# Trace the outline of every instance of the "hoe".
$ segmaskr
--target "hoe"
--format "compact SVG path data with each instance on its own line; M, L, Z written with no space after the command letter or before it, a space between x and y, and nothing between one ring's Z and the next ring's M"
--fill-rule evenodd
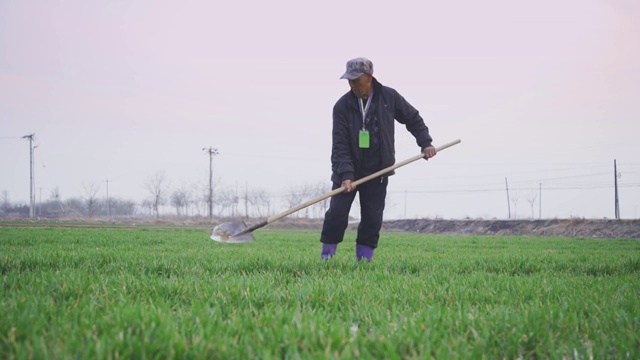
M291 214L345 191L345 187L340 187L325 194L315 199L310 200L295 207L276 215L270 217L257 224L248 227L243 221L223 223L213 228L210 238L215 241L226 243L245 243L255 241L252 232L267 225L283 218ZM422 153L401 162L400 162L353 182L355 186L391 172L394 170L410 163L425 158ZM461 142L459 139L435 148L439 152Z

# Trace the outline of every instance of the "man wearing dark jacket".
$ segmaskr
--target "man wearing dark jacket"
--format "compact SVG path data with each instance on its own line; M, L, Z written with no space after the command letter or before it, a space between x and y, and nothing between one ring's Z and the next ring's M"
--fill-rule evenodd
M363 260L371 261L379 240L379 235L382 224L388 179L386 175L361 184L356 188L352 182L395 164L394 131L394 120L405 125L408 131L414 136L426 159L436 155L436 149L431 145L432 141L429 131L418 111L403 98L397 91L380 83L373 76L373 64L369 59L357 58L347 61L346 71L340 79L347 79L351 90L341 97L333 107L332 153L331 157L333 190L344 186L345 191L331 198L329 208L325 215L321 238L322 247L321 258L326 260L335 255L338 245L343 239L348 223L348 217L356 192L360 193L361 221L358 228L356 243L356 257L358 261Z

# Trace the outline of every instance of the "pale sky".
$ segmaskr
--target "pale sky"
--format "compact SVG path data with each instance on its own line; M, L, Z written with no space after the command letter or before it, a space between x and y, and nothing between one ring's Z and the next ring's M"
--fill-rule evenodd
M421 112L437 146L459 138L463 142L439 154L435 159L409 164L391 178L385 218L506 218L508 214L505 177L518 204L510 203L512 215L522 218L532 216L527 198L542 191L542 217L614 218L614 158L618 164L621 217L640 218L640 3L634 0L336 1L149 1L20 0L0 2L0 191L7 191L12 202L29 203L29 146L22 136L36 132L36 194L42 191L44 201L57 186L63 199L82 196L87 184L96 184L104 194L108 178L110 196L140 201L148 196L144 180L162 171L172 187L198 187L208 182L209 160L202 147L215 147L214 174L220 188L235 186L265 189L278 199L292 186L323 183L330 187L331 112L334 102L348 90L347 82L339 79L349 59L362 56L373 60L376 79L397 90ZM396 157L399 162L420 152L411 135L399 123L396 132ZM536 199L534 217L539 216Z

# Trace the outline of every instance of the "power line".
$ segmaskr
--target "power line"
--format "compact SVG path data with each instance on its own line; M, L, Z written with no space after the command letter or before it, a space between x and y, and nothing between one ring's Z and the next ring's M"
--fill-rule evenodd
M504 192L506 188L491 187L486 188L458 189L435 189L425 190L401 188L396 190L389 190L388 193L393 194L403 194L407 193L407 195L416 194L454 193L479 193L500 192ZM605 184L587 185L581 186L574 184L570 186L562 186L562 184L558 184L554 185L545 183L544 189L553 191L570 190L581 190L604 189L609 189L614 186L611 184ZM518 191L539 191L542 184L538 183L534 186L528 187L509 187L509 192ZM286 198L290 196L290 193L279 191L275 191L271 192L261 187L257 187L256 189L264 190L268 192L270 197L275 198ZM631 188L640 187L640 183L631 183L629 184L619 185L619 187ZM227 187L231 189L232 185ZM329 187L326 191L330 191Z
M515 183L527 182L531 181L535 182L546 181L562 179L581 178L592 177L597 176L608 175L608 173L601 172L603 173L582 174L576 175L572 175L556 177L544 178L533 180L527 180L515 181Z
M609 175L609 172L604 172L575 175L562 176L551 178L542 178L544 179L537 178L529 180L514 181L517 182L529 182L527 181L536 182L557 179L576 177L596 176L605 175ZM419 182L430 181L436 179L441 180L454 179L458 179L462 176L456 174L449 176L433 176L415 177L411 182ZM526 174L536 174L553 172L564 171L573 171L578 169L553 169L549 170L541 170L517 172L508 171L508 176L512 176ZM506 171L497 171L493 173L484 173L481 175L464 175L465 179L479 178L498 177L503 177Z
M255 159L259 158L270 159L296 160L320 160L320 157L300 156L289 156L267 155L254 154L244 153L235 153L225 153L225 156L229 158L238 157L243 157ZM327 160L329 157L322 157L322 160Z
M438 193L475 193L498 192L502 192L506 190L503 188L491 188L487 189L468 189L448 190L392 190L387 192L399 194L406 191L410 194L425 194L429 193L433 194ZM604 189L609 189L613 187L613 185L600 185L598 186L572 187L545 187L545 190L557 191L562 190L581 190ZM525 187L515 188L509 187L509 191L538 191L539 187ZM635 187L640 187L640 184L630 184L626 185L618 185L619 188L622 187L630 188Z

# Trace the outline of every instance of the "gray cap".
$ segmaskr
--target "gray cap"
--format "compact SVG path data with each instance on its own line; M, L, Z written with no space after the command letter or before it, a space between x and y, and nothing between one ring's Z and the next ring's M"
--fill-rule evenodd
M373 65L371 61L365 58L354 58L356 59L349 60L346 65L346 72L342 75L340 79L344 79L353 80L359 77L364 74L373 74Z

